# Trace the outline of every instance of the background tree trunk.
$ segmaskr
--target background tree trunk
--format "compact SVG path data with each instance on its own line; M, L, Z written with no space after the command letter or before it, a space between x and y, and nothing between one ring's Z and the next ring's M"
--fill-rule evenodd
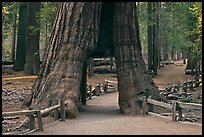
M15 62L14 63L14 70L19 71L25 70L24 69L25 64L26 50L25 52L26 48L27 31L28 21L28 2L20 2L19 11L19 15L18 28L17 41L16 58Z
M13 14L14 14L13 17L14 15L13 24L12 37L12 61L15 62L15 58L16 44L16 28L17 22L16 24L17 16L17 8L15 8L15 10ZM17 5L17 2L16 3Z
M163 99L159 94L158 90L156 89L154 81L150 77L147 73L146 67L142 57L141 49L141 45L139 35L139 28L138 21L136 13L136 7L135 3L125 2L117 2L114 4L114 8L113 23L114 23L113 30L113 43L115 52L117 75L118 79L119 99L119 105L122 113L132 115L141 114L142 102L139 101L139 97L143 96L147 96L151 95L154 99Z
M158 61L158 20L157 15L158 17L158 10L157 12L158 8L158 2L153 2L153 66L154 74L157 75Z
M163 41L163 52L162 50L163 57L163 61L167 61L169 57L168 56L168 47L167 42L164 38ZM165 36L164 37L165 39Z
M86 104L87 92L87 61L86 61L83 66L82 71L82 77L81 81L80 90L81 94L80 92L81 95L80 97L80 101L84 106Z
M61 99L65 99L68 103L66 107L66 113L69 118L75 118L78 114L78 107L80 90L80 86L82 75L82 69L83 65L87 58L95 49L98 36L98 31L100 18L100 14L102 3L88 2L85 3L81 2L63 2L60 6L53 28L50 41L46 52L43 61L42 68L38 77L32 89L30 97L24 102L23 106L25 105L29 106L30 105L34 108L38 108L40 109L51 106L55 100Z
M196 69L197 61L198 60L194 58L196 57L193 57L191 53L192 53L191 49L192 51L192 47L189 47L188 50L187 57L188 61L187 59L187 64L185 70L191 70L190 74L192 75L194 75L194 69ZM187 73L185 74L189 74L190 73Z
M148 39L148 70L153 70L153 46L152 42L153 44L152 40L153 42L153 36L152 38L153 34L152 19L152 2L148 2L148 26L147 31L148 31L147 33L148 37L147 35Z
M27 46L26 51L26 57L25 70L26 74L31 75L35 74L36 76L39 72L40 68L40 61L39 48L40 30L39 25L39 21L37 15L37 14L40 10L40 2L29 2L29 9L28 30Z

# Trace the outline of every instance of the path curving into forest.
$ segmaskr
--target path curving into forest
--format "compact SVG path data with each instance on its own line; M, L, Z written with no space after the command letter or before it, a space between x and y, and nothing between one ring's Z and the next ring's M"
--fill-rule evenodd
M202 127L197 125L187 124L179 122L174 122L169 119L153 116L154 115L126 116L120 114L119 109L117 104L117 100L118 92L114 92L94 98L88 101L87 105L80 107L79 112L79 117L75 119L68 119L64 122L58 121L45 126L43 132L35 132L31 135L170 135L181 135L188 134L186 135L202 134Z
M110 93L92 98L92 99L87 101L87 105L81 105L79 108L79 114L78 118L74 119L68 119L64 122L58 121L44 126L44 131L42 132L37 131L29 134L34 135L202 135L202 126L194 124L178 122L171 121L170 119L149 115L127 116L121 114L119 110L118 101L118 92ZM173 69L167 69L170 71L166 72L164 71L169 67L175 67L175 65L173 64L160 69L158 70L158 76L154 78L157 84L164 85L169 82L171 82L171 78L166 75L172 76L177 81L183 80L181 76L186 79L189 79L190 77L184 75L183 69L185 66L179 68ZM165 82L165 76L167 80Z

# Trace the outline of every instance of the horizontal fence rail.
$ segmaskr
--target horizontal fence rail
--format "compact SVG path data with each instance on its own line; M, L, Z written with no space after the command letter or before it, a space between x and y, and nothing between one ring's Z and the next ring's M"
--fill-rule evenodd
M20 115L26 115L33 114L33 115L37 113L37 110L21 110L23 111L18 111L8 112L4 112L2 113L2 117L6 117Z
M187 109L191 109L194 108L192 109L202 110L202 104L192 103L187 103L176 101L177 102L179 107Z
M165 108L167 108L171 109L172 107L172 105L171 104L159 101L148 98L147 99L147 103L151 104Z

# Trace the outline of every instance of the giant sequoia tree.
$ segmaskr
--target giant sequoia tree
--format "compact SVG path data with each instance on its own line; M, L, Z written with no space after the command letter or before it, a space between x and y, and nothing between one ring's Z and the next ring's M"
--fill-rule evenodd
M95 2L63 2L60 6L52 31L48 47L44 57L42 68L38 77L33 86L32 91L28 99L24 103L23 105L29 106L40 109L51 106L57 99L64 99L68 102L66 107L66 111L68 115L68 118L75 118L78 113L78 109L80 93L80 88L82 77L82 69L85 62L96 50L98 46L105 46L102 44L97 44L104 35L100 32L107 29L100 29L102 23L104 25L101 11L106 7L112 17L110 20L112 23L110 33L106 37L113 36L110 42L114 48L114 52L116 60L117 72L119 91L119 105L122 113L127 114L140 114L141 107L141 103L138 98L145 95L150 95L154 98L161 99L158 93L153 81L147 73L145 64L142 58L140 41L139 36L139 28L137 20L136 6L135 3L127 2L111 2L107 3ZM112 6L106 6L110 4Z

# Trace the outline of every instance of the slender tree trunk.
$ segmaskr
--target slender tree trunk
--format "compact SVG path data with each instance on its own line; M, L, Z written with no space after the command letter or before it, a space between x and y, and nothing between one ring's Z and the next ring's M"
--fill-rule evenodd
M81 93L80 100L83 105L87 104L86 103L87 93L87 61L86 61L83 66L82 71L81 87L81 90L80 88Z
M173 29L173 33L174 35L172 39L173 39L172 45L173 43L172 48L172 49L171 53L172 51L171 56L172 60L175 60L175 29ZM175 15L173 7L171 10L173 11L171 11L172 13L172 24L173 28L177 27L175 25ZM174 4L175 3L172 3L172 7Z
M47 48L48 40L48 24L46 20L45 27L45 45Z
M95 49L98 36L98 32L102 3L88 2L85 3L81 2L62 2L53 27L49 44L43 60L42 68L38 77L32 89L31 95L29 97L23 104L23 106L31 106L34 108L38 108L40 109L51 106L55 100L62 99L68 102L66 108L66 113L68 118L75 118L78 114L79 97L80 91L80 86L82 75L82 69L83 65L87 58Z
M173 44L171 51L171 57L173 61L174 59L175 46Z
M20 2L19 11L19 17L18 28L17 41L16 58L16 59L14 63L14 70L19 71L25 70L24 69L26 54L26 42L27 36L28 16L27 12L28 14L28 2Z
M166 18L164 13L165 11L163 6L162 5L161 12L160 17L161 15L160 22L160 26L161 30L160 28L161 36L161 44L162 42L161 46L162 50L161 52L162 56L162 60L165 61L167 61L168 57L168 50L167 39L165 34L165 30L166 26L165 27L166 23L165 18Z
M17 13L17 9L15 9L14 14L13 28L12 41L12 61L15 62L15 56L16 42L16 25ZM17 4L17 3L18 2L14 3Z
M94 65L95 67L94 59L93 58L89 58L88 61L88 76L90 77L94 76Z
M153 2L153 68L155 75L157 75L158 61L158 12L157 14L158 5L157 7L158 2Z
M165 36L163 40L164 41L163 44L164 42L163 47L163 53L162 51L163 55L163 61L167 61L168 59L168 47L166 39L165 41Z
M161 40L162 42L161 37L161 22L160 24L161 20L161 2L157 2L157 27L158 39L157 37L158 43L157 41L158 45L158 57L157 64L157 68L160 68L161 54L161 44L162 44Z
M145 63L143 60L141 50L141 45L139 35L139 28L137 16L135 3L127 2L115 2L114 7L114 13L113 24L114 22L113 31L113 41L115 53L117 74L118 79L119 99L119 103L120 109L122 113L130 115L141 114L142 102L139 101L139 97L143 96L147 96L151 95L154 99L162 99L157 90L154 82L148 74L146 68Z
M148 2L148 26L147 31L148 31L147 33L148 37L147 35L148 39L148 70L153 70L153 49L152 38L153 40L152 33L153 35L152 30L152 2Z
M29 2L29 13L28 30L27 46L26 51L26 57L25 70L26 74L31 75L37 75L39 73L40 67L40 61L39 48L40 30L38 21L37 14L40 10L40 2Z

